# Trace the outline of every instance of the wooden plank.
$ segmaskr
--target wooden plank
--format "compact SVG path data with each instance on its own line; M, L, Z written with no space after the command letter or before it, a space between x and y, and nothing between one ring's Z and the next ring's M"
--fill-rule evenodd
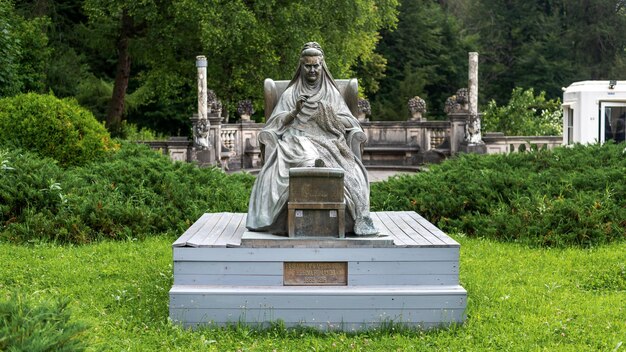
M221 274L214 275L210 274L178 274L174 276L174 285L220 285L263 286L284 286L284 275L235 275L231 274L227 275ZM404 275L387 274L387 275L357 275L348 275L347 285L353 285L370 286L393 285L397 286L402 285L454 285L458 284L458 275L452 274L444 274L430 275L426 274ZM340 286L338 285L328 285L331 286Z
M365 310L333 309L283 309L275 308L241 309L202 309L170 308L170 315L173 320L183 320L188 323L207 323L212 321L218 323L237 323L241 322L250 323L261 323L271 321L281 320L287 323L296 323L331 324L339 326L343 322L376 322L380 323L392 321L399 323L405 322L422 323L446 323L463 321L464 315L464 309L447 309L443 312L440 308L420 309L369 309Z
M376 286L377 285L455 285L459 283L458 279L458 275L452 274L443 274L429 275L425 274L405 275L388 274L384 275L357 275L348 275L348 285Z
M410 245L413 246L425 246L434 244L424 236L424 232L430 234L427 230L423 229L417 229L413 227L408 224L400 217L398 212L384 212L389 217L389 221L396 225L410 240ZM409 243L409 241L405 242Z
M189 239L194 236L201 227L211 218L218 215L213 213L205 213L190 227L183 233L183 235L178 238L173 244L174 247L179 247L186 246Z
M285 327L291 328L302 327L308 327L323 331L347 331L351 332L373 330L381 328L381 322L372 323L364 322L351 322L343 321L338 324L327 322L323 323L315 322L284 322ZM446 328L459 322L446 323L436 322L403 322L401 326L410 327L419 330L429 330L433 329ZM235 324L234 322L201 322L189 323L179 320L173 319L174 322L187 329L192 329L209 326L211 327L218 326L223 327ZM267 322L251 323L246 323L246 325L256 329L267 329L272 327L272 321Z
M458 262L452 261L412 262L400 262L396 261L376 262L362 261L360 262L348 261L348 271L349 275L386 275L392 273L398 275L416 275L459 274ZM269 275L282 273L283 265L283 261L265 262L221 262L199 261L176 261L173 269L174 275L181 274L207 274L216 275L220 274L243 275Z
M406 247L415 243L391 222L385 212L377 212L372 215L378 218L380 223L386 229L386 233L390 234L393 238L395 243L399 246Z
M241 299L233 300L233 294L206 294L195 293L191 294L173 294L170 298L170 308L241 308L278 307L285 309L309 309L313 308L324 309L400 309L404 308L419 309L435 308L444 309L464 308L466 304L466 298L461 295L454 297L447 295L415 295L399 296L394 294L361 296L355 301L353 297L346 295L327 296L303 295L250 295L238 295L239 299L245 296L246 304L241 306Z
M454 261L443 261L421 262L416 261L412 262L402 262L396 261L380 262L349 262L349 274L370 275L386 275L391 273L399 275L405 275L422 274L426 275L447 274L459 274L458 262Z
M174 285L231 285L254 286L283 286L283 278L282 274L274 275L221 275L199 274L178 274L174 276Z
M173 248L173 261L207 261L209 257L211 261L222 261L226 262L249 261L255 262L272 261L344 261L348 259L352 261L388 261L391 257L397 261L420 262L443 261L458 261L459 255L459 247L431 247L399 248L360 248L347 250L343 248L229 248L201 248L179 247Z
M214 239L218 237L222 232L232 217L233 213L218 213L219 217L216 221L207 222L203 228L194 236L188 241L188 245L192 247L206 247L211 245Z
M337 296L344 295L352 297L357 296L380 295L410 296L419 295L429 296L434 295L466 295L466 290L460 285L441 286L433 285L423 285L413 286L403 285L380 287L382 286L369 287L339 286L335 287L317 286L287 286L283 287L261 286L234 286L196 285L192 286L184 285L174 285L170 290L170 294L190 294L197 293L206 294L245 295L258 295L262 296L271 295L299 295L308 296L312 295Z
M387 227L387 223L385 222L385 218L380 216L384 213L382 212L374 212L370 214L375 227L382 233L392 238L395 245L399 247L407 247L408 244L404 241L402 237L397 237L393 230Z
M387 228L376 212L371 212L370 215L373 221L375 228L379 230L379 235L390 237L396 246L401 247L405 247L404 243L397 239L393 235Z
M191 237L186 241L186 247L196 247L197 245L196 243L203 237L208 236L217 223L224 215L224 213L210 213L211 216L206 219L201 225L200 229Z
M456 246L460 246L458 242L457 242L447 235L437 227L424 218L416 212L406 212L409 216L416 220L422 226L428 230L436 237L444 243L450 245Z
M243 275L281 275L283 267L283 262L279 261L273 262L205 262L196 261L194 262L174 262L174 275L181 274L209 274L216 275L220 274Z
M226 247L231 240L233 236L241 226L242 219L244 219L246 214L240 213L234 213L230 215L229 222L219 235L212 236L210 243L202 244L198 247ZM243 224L245 228L245 221Z
M409 227L414 229L415 232L420 234L423 239L432 245L441 246L447 246L447 244L442 241L431 233L430 231L409 215L409 212L395 212L395 217L399 219L399 221L403 221Z
M241 245L241 242L242 236L248 229L246 228L247 218L247 214L243 214L240 225L232 234L226 241L227 243L227 247L237 247Z
M420 233L421 236L432 245L439 246L447 246L445 243L431 233L428 229L423 226L416 220L410 216L409 217L409 212L395 212L397 217L403 220L409 226L414 229L415 232Z

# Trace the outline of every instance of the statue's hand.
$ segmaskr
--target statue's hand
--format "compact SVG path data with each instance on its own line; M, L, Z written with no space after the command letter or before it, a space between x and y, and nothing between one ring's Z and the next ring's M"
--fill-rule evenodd
M305 103L306 103L309 97L305 95L300 95L302 96L299 96L296 102L296 108L295 112L296 114L300 112L301 111L304 104Z

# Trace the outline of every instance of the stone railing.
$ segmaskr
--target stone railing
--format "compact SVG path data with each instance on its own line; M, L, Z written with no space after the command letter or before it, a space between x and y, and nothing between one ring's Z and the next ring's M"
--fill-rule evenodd
M138 141L138 143L145 144L149 145L151 149L159 151L163 154L169 156L171 160L175 161L179 161L190 162L193 160L193 142L186 137L171 137L167 140L163 141Z
M448 121L384 121L362 122L362 126L368 140L363 149L362 157L364 164L372 166L405 166L418 165L424 162L433 162L432 155L444 158L450 155L456 137L451 135L452 130L461 133L463 126L455 127L453 118L452 123ZM232 170L245 169L256 169L261 167L261 149L257 138L264 125L260 123L219 124L215 126L220 139L214 143L220 146L220 163L223 168ZM545 148L550 149L562 145L562 136L505 136L500 133L487 133L483 137L488 153L506 153ZM152 149L159 150L173 160L184 161L196 161L192 141L185 137L173 137L166 141L142 142L150 145Z
M221 124L220 136L222 143L222 163L227 163L227 169L253 169L261 167L260 154L261 152L257 137L258 134L264 126L264 124L252 123L240 123L236 124Z
M551 149L562 145L562 136L506 136L501 133L485 133L483 139L487 147L487 153L490 154L501 153L520 152L541 149Z

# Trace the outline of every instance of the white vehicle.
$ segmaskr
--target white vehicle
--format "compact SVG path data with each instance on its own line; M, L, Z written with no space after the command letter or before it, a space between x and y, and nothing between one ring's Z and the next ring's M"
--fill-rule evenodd
M585 144L596 143L603 143L610 140L617 142L624 142L626 130L626 81L612 81L586 81L576 82L563 89L563 145L581 143Z

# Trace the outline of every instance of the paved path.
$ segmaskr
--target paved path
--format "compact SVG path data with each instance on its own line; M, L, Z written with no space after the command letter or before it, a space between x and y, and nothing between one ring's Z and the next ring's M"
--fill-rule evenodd
M368 170L368 174L369 180L370 183L375 182L383 181L388 179L390 177L395 175L404 174L414 174L417 172L415 171L405 171L385 170Z
M418 172L417 170L397 170L376 169L372 170L368 170L369 183L382 181L386 180L390 177L395 175L404 174L414 174ZM251 170L238 170L229 172L227 173L245 172L249 172L254 175L258 174L259 169L255 169Z

